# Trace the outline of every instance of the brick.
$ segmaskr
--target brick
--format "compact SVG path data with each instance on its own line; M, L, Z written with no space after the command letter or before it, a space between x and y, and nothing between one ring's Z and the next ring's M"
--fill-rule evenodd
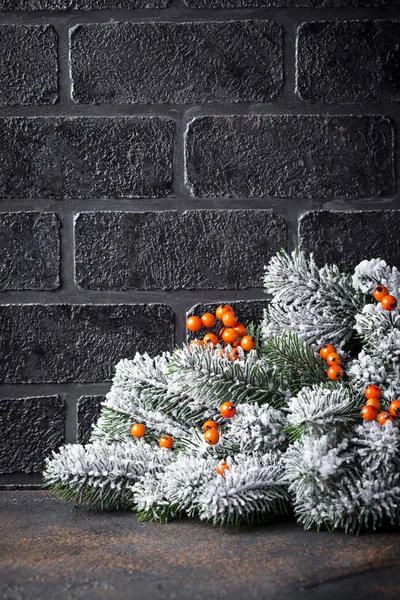
M92 425L96 423L100 415L101 407L101 403L106 399L102 396L83 396L78 400L77 409L77 441L81 444L87 444L91 438Z
M28 473L41 471L45 459L52 451L57 449L64 442L64 429L65 407L64 401L58 396L50 396L48 397L37 397L6 399L0 399L0 473L6 473L23 472Z
M2 58L0 62L0 105L41 105L54 104L58 98L58 72L57 35L53 27L46 25L42 26L20 25L2 25L0 29L0 54Z
M239 289L262 286L262 267L274 253L286 245L286 225L272 210L192 210L181 214L175 211L155 212L87 212L77 215L75 226L75 244L76 278L78 285L86 289L182 289Z
M0 290L52 290L59 287L60 253L60 223L58 217L53 213L25 212L0 213Z
M104 198L160 197L170 193L172 184L172 161L174 138L174 122L160 117L146 117L86 118L0 118L0 138L2 142L0 149L0 197L81 198Z
M382 196L395 193L394 154L394 132L392 123L388 118L379 116L275 116L239 116L201 117L193 120L188 127L185 144L186 180L194 195L205 197L303 197L312 198Z
M375 211L361 211L343 212L315 211L307 213L300 218L299 225L299 244L301 249L308 253L313 252L317 263L322 266L326 263L335 263L345 269L352 269L363 259L380 258L386 260L388 264L400 267L400 210L377 210Z
M7 11L28 11L51 10L80 10L123 9L146 8L164 8L169 4L169 0L0 0L0 10Z
M136 352L147 352L152 355L172 348L174 341L174 323L173 314L170 308L162 304L66 305L68 304L46 305L0 305L0 382L9 383L94 382L110 381L116 363L121 359L133 357Z
M399 49L400 21L356 21L313 22L302 24L298 31L297 52L297 92L306 101L327 103L373 101L400 101L400 53Z
M229 304L234 308L240 321L246 324L254 323L255 324L259 324L263 317L264 310L268 307L268 300L247 300L245 301L217 301L213 303L200 303L193 306L186 312L186 317L193 315L201 317L201 315L207 312L215 313L217 307L221 304ZM205 334L210 332L217 333L221 326L221 322L217 321L212 328L208 329L203 328L197 332L191 332L186 329L186 337L187 341L197 338L202 338Z
M382 6L391 3L393 0L184 0L186 5L193 8L240 8L253 7L257 8L270 7L300 7L323 8L355 7Z
M79 103L150 103L228 102L251 101L264 102L272 99L281 91L283 80L282 47L282 28L276 22L247 20L230 22L160 23L115 23L79 25L71 31L71 68L73 83L73 99Z

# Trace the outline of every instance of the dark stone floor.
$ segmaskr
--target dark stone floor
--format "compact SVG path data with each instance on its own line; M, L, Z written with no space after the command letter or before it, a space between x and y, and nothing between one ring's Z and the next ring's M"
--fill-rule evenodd
M72 504L65 504L44 491L2 491L0 497L0 600L42 599L67 600L71 599L194 600L216 599L245 600L264 598L269 600L332 599L400 598L400 534L395 532L364 535L357 537L340 534L306 532L296 524L284 523L261 527L218 530L207 524L187 520L166 525L139 523L132 513L103 514L74 508Z

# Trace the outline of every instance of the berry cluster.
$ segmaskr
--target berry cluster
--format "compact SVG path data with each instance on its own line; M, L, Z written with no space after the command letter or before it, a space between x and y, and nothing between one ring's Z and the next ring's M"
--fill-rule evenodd
M337 353L336 349L333 345L329 344L320 349L319 353L322 359L327 361L329 367L327 372L327 376L332 380L339 380L343 377L344 373L343 369L341 367L342 360L341 356Z
M204 432L204 441L209 445L216 445L220 439L220 433L219 431L225 421L235 416L237 410L235 404L231 402L225 402L220 407L220 412L222 416L217 422L213 420L208 420L203 424L202 428ZM217 466L216 470L218 474L224 477L224 470L230 470L229 464L224 461Z
M390 403L388 411L379 412L381 409L381 405L380 401L382 396L382 392L378 385L369 385L365 391L365 394L367 401L361 412L362 418L367 421L372 421L377 420L382 425L389 421L393 422L393 418L400 418L400 400L395 400Z
M387 311L392 311L396 309L398 304L396 297L390 294L388 288L382 285L378 285L374 290L373 295L376 300L381 303L382 308Z
M225 421L236 415L236 407L234 403L230 402L225 402L220 407L220 412L222 416L218 422L212 420L208 420L203 424L202 428L204 432L204 441L210 446L215 445L220 441L220 435L219 431ZM146 427L141 423L134 423L131 428L131 434L134 438L139 439L143 438L146 434ZM165 434L159 439L159 446L162 448L172 449L174 445L174 440L172 436ZM219 468L223 470L229 469L228 463L221 463L217 469L217 473Z
M252 336L247 334L247 328L238 318L232 306L228 305L219 305L214 315L208 312L199 317L194 315L188 317L186 324L187 329L192 332L197 332L203 327L210 329L219 321L221 324L218 328L217 333L208 333L204 335L203 339L197 339L193 340L192 344L197 345L215 347L219 345L222 347L230 345L232 348L228 355L229 360L240 359L238 348L240 347L245 351L250 351L256 347L256 339ZM221 350L221 356L225 355Z
M134 423L131 428L131 435L137 439L140 439L144 437L146 433L146 427L141 423ZM159 444L160 448L172 449L174 445L174 439L169 435L163 434L159 440Z

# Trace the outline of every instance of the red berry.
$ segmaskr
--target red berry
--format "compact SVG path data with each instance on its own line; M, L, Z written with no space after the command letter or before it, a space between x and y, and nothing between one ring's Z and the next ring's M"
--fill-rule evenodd
M225 476L224 473L225 470L230 470L230 468L227 462L223 461L218 465L216 469L217 473L223 477Z
M228 305L220 305L216 310L216 318L221 321L222 321L222 317L225 312L230 311L234 312L234 310L232 306Z
M382 298L389 294L389 290L384 286L380 285L381 286L377 286L374 290L373 295L376 300L380 302L381 302Z
M336 352L336 348L333 345L329 344L321 348L320 352L319 352L322 359L327 360L328 357L330 353Z
M377 418L378 422L382 425L389 421L393 422L393 417L386 411L380 413L379 414Z
M256 348L256 338L253 336L245 335L241 340L241 346L245 351L249 351Z
M377 409L379 411L381 407L381 405L380 401L376 398L371 398L367 400L366 405L370 405Z
M215 347L218 343L218 338L215 334L211 333L209 333L205 335L203 339L204 344L208 345L211 344Z
M204 437L205 442L209 445L213 445L217 444L220 438L220 437L219 433L217 429L210 429L205 432Z
M215 421L211 420L207 420L202 426L203 431L206 431L210 429L218 429L218 425Z
M146 433L146 429L144 425L139 423L135 423L131 428L131 435L137 439L144 437Z
M364 420L369 421L373 421L376 419L378 412L376 408L370 405L366 405L362 408L361 413L361 415Z
M229 344L233 344L236 340L238 336L237 332L232 328L225 328L223 332L222 333L222 338L225 343Z
M336 365L331 365L327 372L328 377L332 380L340 380L343 376L344 373L342 368L340 366Z
M202 322L200 318L196 316L190 316L186 321L186 326L189 331L195 332L201 329L202 325Z
M238 317L237 317L235 312L233 311L225 311L222 316L222 320L223 324L227 327L231 327L235 326L238 321Z
M163 435L159 440L159 446L162 448L172 449L174 445L174 441L171 435Z
M382 392L380 388L376 385L371 385L366 388L365 393L365 397L368 399L375 399L379 400L382 396Z
M334 365L338 365L340 366L342 362L342 359L340 355L336 352L333 352L329 354L327 358L328 365L332 366Z
M240 322L233 326L234 329L237 333L240 338L246 335L247 333L247 327L242 323Z
M397 304L397 299L392 295L387 295L382 298L381 303L382 308L383 308L387 311L392 311L396 309L398 302Z
M231 418L235 415L237 410L235 404L231 402L224 402L220 407L220 412L224 418Z
M209 328L210 328L214 325L215 321L215 318L213 314L208 312L209 313L206 313L201 316L201 320L204 327Z
M392 401L389 407L389 411L392 416L395 417L400 417L400 400L396 400Z

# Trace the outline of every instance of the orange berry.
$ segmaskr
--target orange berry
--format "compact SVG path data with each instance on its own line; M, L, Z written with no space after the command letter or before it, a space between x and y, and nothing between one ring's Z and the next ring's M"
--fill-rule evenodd
M383 426L387 421L393 422L393 418L388 411L384 411L380 413L379 414L377 418L378 422Z
M207 420L202 426L203 431L206 431L210 429L218 429L218 425L215 421L211 420Z
M189 331L195 332L201 329L202 325L202 322L200 318L196 316L191 316L187 318L186 322L186 326Z
M392 311L396 309L398 303L396 298L392 295L387 295L382 298L381 303L382 308L387 311Z
M370 405L377 409L379 411L381 407L381 405L380 401L376 398L371 398L367 400L366 405Z
M334 365L338 365L340 366L342 362L342 359L340 355L336 352L333 352L328 355L327 360L328 365L332 366Z
M336 348L333 345L329 344L320 349L319 353L322 359L327 360L329 354L336 352Z
M400 400L393 400L389 406L389 410L390 414L394 417L400 417Z
M223 341L228 344L232 344L237 340L238 336L237 332L232 328L225 328L221 336Z
M215 346L218 344L218 338L215 334L211 333L209 333L205 335L203 339L204 344L208 345L211 344Z
M209 328L210 328L214 325L215 321L215 318L213 314L208 312L209 313L206 313L201 316L201 320L204 327Z
M366 388L365 392L365 396L368 400L373 398L379 400L382 396L382 392L380 388L376 385L371 385Z
M172 436L164 434L159 440L159 446L162 448L172 449L174 445L174 441L172 437Z
M205 432L203 437L204 437L205 442L210 445L214 445L218 443L220 437L219 433L217 429L210 429Z
M227 462L224 461L220 463L216 468L217 473L223 477L224 477L224 471L226 470L230 470L230 468Z
M377 286L374 290L373 295L376 300L380 302L383 298L384 297L389 294L389 290L384 286L380 285L381 286Z
M237 317L235 312L233 311L226 311L222 316L222 321L225 326L229 327L233 327L238 321L238 317Z
M245 335L241 340L241 346L245 351L249 351L256 348L256 338L253 336Z
M233 327L238 334L238 335L240 338L246 335L247 333L247 327L241 322L239 322Z
M234 310L232 306L228 305L220 305L216 310L216 318L221 321L222 321L222 317L225 312L230 311L234 312Z
M237 410L235 404L231 402L224 402L220 407L220 412L224 418L231 418L235 415Z
M378 411L374 406L370 405L366 405L362 408L361 413L361 415L364 420L369 421L373 421L377 418Z
M342 378L344 373L342 368L338 365L331 365L327 372L328 377L332 380L338 380Z
M146 428L143 424L139 423L135 423L131 428L131 435L137 439L139 439L145 436L146 432Z
M237 348L241 347L241 342L239 339L237 340L233 343L233 347Z

